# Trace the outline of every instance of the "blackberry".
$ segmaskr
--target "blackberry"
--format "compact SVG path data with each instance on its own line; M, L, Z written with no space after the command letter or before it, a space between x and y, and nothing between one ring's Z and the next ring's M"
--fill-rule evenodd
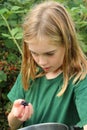
M28 103L26 101L22 101L21 104L21 105L28 106Z

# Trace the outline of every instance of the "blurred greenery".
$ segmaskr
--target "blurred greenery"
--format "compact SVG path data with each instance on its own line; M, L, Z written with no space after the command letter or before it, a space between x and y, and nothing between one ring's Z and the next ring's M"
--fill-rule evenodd
M22 49L21 51L22 39L22 25L23 19L25 15L34 4L44 1L47 1L45 0L0 0L0 100L0 129L3 130L10 130L10 128L8 126L7 120L7 116L9 111L10 103L7 97L7 93L9 92L13 85L20 70L21 61ZM72 17L75 23L78 37L80 41L82 48L85 54L87 54L87 13L87 0L55 0L53 1L57 1L63 4L66 8Z

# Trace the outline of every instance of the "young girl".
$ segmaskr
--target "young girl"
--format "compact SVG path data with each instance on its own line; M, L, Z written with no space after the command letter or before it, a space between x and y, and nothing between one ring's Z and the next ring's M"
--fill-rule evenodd
M23 56L21 70L16 82L11 91L9 92L8 97L13 103L12 109L8 116L9 126L14 130L15 130L21 126L22 123L23 127L35 124L50 122L54 122L61 123L65 124L69 126L73 126L77 125L79 127L84 127L84 130L87 130L87 63L86 58L80 47L77 39L75 30L74 25L69 15L64 7L60 3L49 1L51 2L44 2L38 5L31 10L25 19L23 26L24 31L23 40ZM24 103L25 100L29 104Z

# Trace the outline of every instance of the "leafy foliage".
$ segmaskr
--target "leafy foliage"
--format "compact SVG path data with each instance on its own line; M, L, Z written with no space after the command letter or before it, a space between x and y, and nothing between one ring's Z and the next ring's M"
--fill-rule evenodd
M6 117L8 114L7 108L8 108L11 106L9 102L7 97L7 93L9 92L13 85L20 70L21 60L22 51L21 47L22 43L22 26L23 19L25 15L33 5L40 2L44 1L46 0L1 0L0 3L0 100L1 98L0 103L0 128L1 130L5 130L9 129ZM82 48L83 48L84 53L86 53L87 55L87 39L86 41L87 33L87 0L54 0L63 4L65 4L64 5L72 16L76 26L76 29L78 33L78 38L80 39Z

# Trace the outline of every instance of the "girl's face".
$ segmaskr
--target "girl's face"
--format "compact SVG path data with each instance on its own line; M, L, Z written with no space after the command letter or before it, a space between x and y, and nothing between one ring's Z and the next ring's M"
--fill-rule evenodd
M55 70L57 70L62 66L65 52L65 50L63 46L52 44L48 42L36 43L37 42L33 43L29 43L29 49L30 51L32 56L37 64L47 73L53 73L57 71Z

